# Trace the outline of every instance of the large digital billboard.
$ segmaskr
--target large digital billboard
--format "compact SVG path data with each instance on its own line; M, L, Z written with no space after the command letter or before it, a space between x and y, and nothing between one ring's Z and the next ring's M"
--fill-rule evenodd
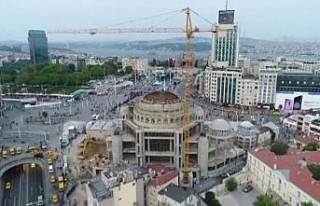
M234 24L234 15L235 11L233 10L220 10L219 13L218 23L221 24Z
M293 110L302 110L315 109L319 109L320 107L320 95L307 93L302 92L286 93L277 92L276 97L276 101L275 108L278 108L280 104L284 110L289 113Z

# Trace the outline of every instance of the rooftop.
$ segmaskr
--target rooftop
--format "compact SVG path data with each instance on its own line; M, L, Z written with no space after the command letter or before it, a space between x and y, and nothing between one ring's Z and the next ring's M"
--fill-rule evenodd
M217 119L211 122L208 122L208 125L211 129L219 131L226 131L234 129L232 127L226 120L222 119Z
M114 120L102 121L103 120L97 121L92 125L87 129L89 130L109 130L116 127L120 127L121 125L121 121L122 123L121 119L112 119Z
M142 99L152 102L154 104L164 104L173 103L179 101L180 99L176 94L166 91L155 91L150 93L143 97L145 98Z
M305 136L300 136L302 135L298 136L294 139L297 141L301 143L306 144L316 142L320 142L314 138Z
M307 164L316 163L320 163L320 151L309 152L309 151L302 152L299 150L291 148L288 151L286 155L278 156L271 152L267 148L263 148L265 149L251 151L250 153L272 168L276 165L276 170L288 171L288 178L291 182L311 196L320 202L320 181L317 181L313 178L311 173L307 167L302 165L301 162L306 162Z
M111 194L110 190L106 186L102 180L101 177L97 176L89 180L89 187L93 196L97 198L100 201L106 198Z
M178 176L178 172L176 170L168 169L170 168L163 166L165 165L158 164L154 164L147 168L149 171L149 173L154 173L154 177L151 179L150 184L155 187L162 185L170 181Z
M180 203L184 202L188 197L192 195L191 191L187 189L184 189L174 184L169 184L168 186L159 192L160 195L164 195L177 202Z

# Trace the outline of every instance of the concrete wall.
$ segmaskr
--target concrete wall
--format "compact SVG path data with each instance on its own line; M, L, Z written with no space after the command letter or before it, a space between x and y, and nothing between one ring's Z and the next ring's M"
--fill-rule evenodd
M208 149L209 145L208 138L206 137L200 137L198 141L198 162L200 169L201 173L201 177L207 177L208 175Z
M136 204L137 200L136 187L136 181L131 181L133 182L125 183L121 183L121 185L113 188L113 192L114 206L119 206L132 205Z

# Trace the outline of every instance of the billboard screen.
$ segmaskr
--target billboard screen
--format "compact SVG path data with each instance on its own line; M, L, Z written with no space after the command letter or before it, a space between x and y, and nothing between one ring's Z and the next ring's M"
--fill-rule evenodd
M315 109L319 109L320 107L320 94L314 94L299 92L285 93L277 92L276 97L276 101L275 108L278 108L280 104L284 109L287 113L293 110L302 110Z
M234 24L234 12L236 11L232 10L220 10L219 13L218 23L221 24Z

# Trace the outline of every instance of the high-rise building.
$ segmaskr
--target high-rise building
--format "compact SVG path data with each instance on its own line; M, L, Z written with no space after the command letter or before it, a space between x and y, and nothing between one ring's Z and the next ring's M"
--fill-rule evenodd
M277 80L278 74L281 69L275 68L270 68L264 67L266 68L261 68L259 71L259 84L260 82L259 89L259 94L258 103L259 103L263 105L272 105L275 103L276 99L276 90Z
M211 66L224 67L237 67L238 63L239 49L239 39L240 35L238 23L234 23L234 10L219 11L219 23L215 27L216 32L214 35L212 43L211 62Z
M48 42L45 31L39 30L29 30L28 35L28 39L30 52L31 62L34 63L44 63L49 62L48 51Z
M216 102L230 104L239 104L239 96L240 94L238 90L240 89L240 82L242 75L241 70L239 69L232 69L216 68L214 69L207 69L205 73L205 86L204 90L205 96L206 97L208 98L210 102Z

